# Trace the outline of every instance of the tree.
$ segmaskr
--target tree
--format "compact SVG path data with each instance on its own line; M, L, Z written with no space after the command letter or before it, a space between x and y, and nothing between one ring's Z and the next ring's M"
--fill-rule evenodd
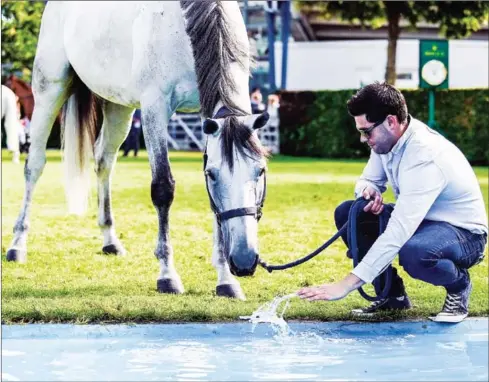
M30 82L32 70L33 62L35 56L42 15L45 5L44 1L8 1L2 0L1 5L2 5L1 14L2 19L1 36L2 39L1 52L2 65L9 68L10 72L18 71L22 73L22 79Z
M387 23L388 35L388 47L385 80L389 83L395 85L396 75L396 61L397 43L401 29L400 25L401 19L407 20L413 30L421 20L440 25L440 36L449 39L456 39L465 38L482 27L483 23L487 23L489 15L489 3L482 1L377 1L330 1L326 2L320 1L298 1L297 6L300 11L307 15L313 14L324 19L340 18L353 23L359 23L364 27L376 29Z

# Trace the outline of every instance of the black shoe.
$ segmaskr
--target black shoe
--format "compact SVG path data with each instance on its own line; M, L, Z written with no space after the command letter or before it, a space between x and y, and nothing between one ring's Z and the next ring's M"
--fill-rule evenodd
M395 310L404 310L411 309L412 305L407 295L405 295L398 297L390 297L377 301L373 302L370 306L364 308L358 309L354 309L350 312L356 316L370 316L376 313L384 311Z
M438 322L458 323L462 321L467 317L468 313L469 298L472 288L472 284L469 279L469 284L465 289L458 293L447 293L444 305L441 312L435 317L430 317L431 320Z

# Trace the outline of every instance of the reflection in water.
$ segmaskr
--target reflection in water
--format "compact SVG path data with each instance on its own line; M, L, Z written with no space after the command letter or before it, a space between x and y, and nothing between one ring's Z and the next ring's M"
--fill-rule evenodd
M169 344L163 341L140 343L136 349L124 350L120 353L127 357L128 363L126 371L132 373L154 374L161 363L165 364L166 372L175 376L175 379L192 380L207 380L209 375L213 372L216 367L211 360L213 356L211 347L205 344L195 341L181 341Z
M252 332L250 323L233 324L101 326L45 325L3 326L2 380L9 381L135 381L168 381L183 380L187 381L286 380L374 380L382 381L411 380L460 380L488 380L487 319L468 320L456 325L445 325L437 323L382 323L376 324L360 323L290 323L289 335L280 335L268 325L257 325Z

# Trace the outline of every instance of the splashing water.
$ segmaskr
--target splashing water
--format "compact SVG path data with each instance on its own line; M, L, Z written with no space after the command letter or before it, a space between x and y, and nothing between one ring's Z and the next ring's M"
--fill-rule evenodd
M287 295L275 297L272 301L262 305L249 316L240 316L240 319L249 320L253 325L252 332L258 323L270 323L275 332L282 336L286 336L290 334L293 334L283 317L283 316L289 305L291 297L299 297L295 293ZM280 315L277 314L277 311L284 300L285 304Z

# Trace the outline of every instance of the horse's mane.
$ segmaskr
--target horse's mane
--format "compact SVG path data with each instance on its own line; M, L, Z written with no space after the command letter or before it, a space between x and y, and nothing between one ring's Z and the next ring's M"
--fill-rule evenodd
M204 117L211 118L214 109L218 101L222 102L225 107L236 115L243 115L248 114L233 102L231 96L232 92L236 91L236 85L229 69L231 62L237 62L244 70L253 63L248 47L242 44L234 38L231 28L227 23L221 1L204 0L198 1L189 1L181 0L180 3L186 19L186 30L192 45L199 91L200 96L201 112ZM242 124L234 117L226 117L222 131L222 146L223 158L233 170L234 154L233 146L244 155L253 154L261 158L269 155L267 149L263 147L259 140L252 136L252 132L249 128Z
M181 0L180 3L186 19L186 30L192 45L200 97L201 111L204 117L212 117L213 110L219 100L230 110L237 114L246 114L232 101L231 94L237 88L229 69L231 63L236 62L245 69L248 65L249 55L249 49L234 38L232 31L226 20L222 2L206 0L200 1L189 1Z

